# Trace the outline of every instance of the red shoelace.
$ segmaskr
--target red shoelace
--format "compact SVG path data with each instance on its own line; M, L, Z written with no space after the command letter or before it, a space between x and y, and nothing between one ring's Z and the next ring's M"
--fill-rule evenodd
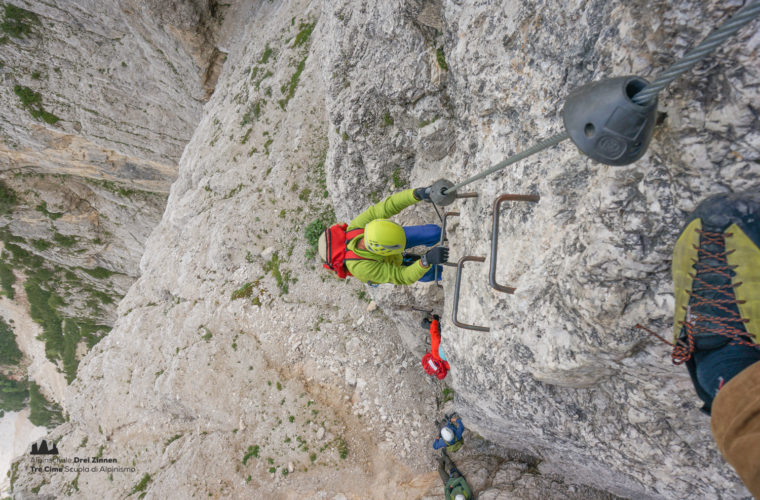
M696 273L689 274L693 281L686 310L686 319L678 323L683 327L685 335L673 344L651 330L639 324L634 327L644 330L673 347L671 357L674 364L679 365L689 360L696 349L695 339L696 335L715 334L727 337L731 340L730 345L744 345L752 347L760 347L749 339L748 333L743 329L735 327L737 323L745 324L750 320L741 317L736 306L744 302L736 299L733 289L743 283L731 284L731 272L738 266L729 265L726 258L732 251L725 251L725 236L730 238L733 233L721 233L697 230L701 236L701 244L693 247L698 250L698 259L692 263ZM726 284L717 285L706 282L701 276L708 273L715 273L728 279ZM694 310L701 307L713 307L725 312L722 316L704 315ZM724 250L712 252L706 249L707 245L716 245ZM705 291L717 292L717 296L709 297L698 294ZM707 260L714 260L716 264L707 264Z

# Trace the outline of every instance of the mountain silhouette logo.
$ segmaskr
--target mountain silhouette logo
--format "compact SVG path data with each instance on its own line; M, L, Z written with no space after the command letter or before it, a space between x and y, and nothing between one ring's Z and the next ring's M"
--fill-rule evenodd
M49 448L47 441L43 439L38 447L38 443L33 443L30 454L33 455L57 455L59 452L57 446L53 441L52 448Z

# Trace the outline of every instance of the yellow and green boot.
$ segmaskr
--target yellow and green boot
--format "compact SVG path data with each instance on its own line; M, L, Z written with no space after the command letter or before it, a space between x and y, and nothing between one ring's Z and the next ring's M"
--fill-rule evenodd
M760 193L716 194L702 201L688 219L675 245L672 266L675 295L673 363L686 365L698 395L705 404L703 410L709 414L713 399L721 387L744 368L760 360L760 230Z

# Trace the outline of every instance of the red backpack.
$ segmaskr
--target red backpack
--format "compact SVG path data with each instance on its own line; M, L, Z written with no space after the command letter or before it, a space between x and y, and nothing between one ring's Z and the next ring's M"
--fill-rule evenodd
M324 268L334 271L340 279L344 279L348 276L352 276L346 266L345 261L350 260L372 260L360 256L354 252L347 249L348 242L360 236L365 232L363 228L346 231L347 223L341 223L330 226L325 230L326 242L326 255L327 261L323 264Z

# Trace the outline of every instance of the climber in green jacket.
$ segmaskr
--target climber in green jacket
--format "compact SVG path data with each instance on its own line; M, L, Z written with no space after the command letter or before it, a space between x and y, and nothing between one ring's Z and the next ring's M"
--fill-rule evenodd
M345 229L346 235L345 249L347 257L343 263L348 273L363 282L370 284L390 283L400 285L408 285L418 281L426 282L434 279L435 269L438 265L438 277L441 273L440 264L448 260L448 247L434 246L418 259L402 255L405 249L421 245L432 247L440 241L441 227L434 224L403 227L387 219L422 200L430 201L430 188L410 189L397 193L370 207L351 221ZM323 262L330 263L328 257L328 237L332 226L320 238L318 244L319 253ZM362 233L354 236L353 230L364 230L355 232ZM324 266L331 270L332 266Z
M444 491L446 500L470 500L473 498L471 489L464 478L448 456L444 450L441 457L438 460L439 465L438 470L440 476L444 484Z

